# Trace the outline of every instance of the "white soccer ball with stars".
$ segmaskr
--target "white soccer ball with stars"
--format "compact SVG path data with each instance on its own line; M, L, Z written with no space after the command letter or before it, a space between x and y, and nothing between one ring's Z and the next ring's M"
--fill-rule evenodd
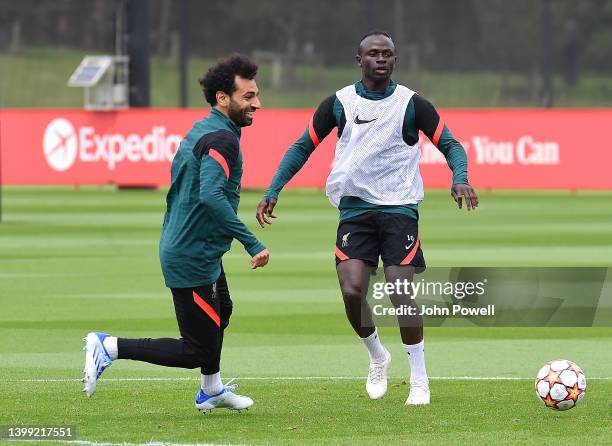
M571 361L562 359L547 362L540 370L537 375L535 382L535 389L538 397L546 407L557 410L567 410L572 408L582 401L586 393L586 378L584 373L580 367Z

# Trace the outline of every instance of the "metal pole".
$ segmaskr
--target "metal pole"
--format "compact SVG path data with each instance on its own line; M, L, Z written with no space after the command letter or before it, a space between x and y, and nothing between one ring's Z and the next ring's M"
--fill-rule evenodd
M2 172L2 126L1 111L0 114L0 223L2 223L3 212L2 211L3 204L2 195L3 191Z
M150 64L149 25L149 0L128 0L127 7L127 47L129 58L129 102L131 107L150 107Z
M126 31L127 0L115 0L114 17L114 26L115 48L115 57L126 56L126 39L127 41Z
M189 32L189 15L190 7L189 0L180 0L179 9L179 75L180 107L184 108L188 107L188 85L187 81L188 77Z
M552 55L553 47L553 33L551 4L551 0L542 0L541 7L540 23L541 41L541 53L540 57L542 81L541 93L540 94L541 104L545 107L550 109L553 105L552 68L553 59Z

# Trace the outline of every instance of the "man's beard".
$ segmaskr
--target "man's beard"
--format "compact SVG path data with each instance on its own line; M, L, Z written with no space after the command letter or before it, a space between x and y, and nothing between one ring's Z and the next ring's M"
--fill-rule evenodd
M234 102L230 100L230 103L228 109L228 115L230 119L240 127L250 126L252 123L252 119L246 117L246 113L249 111L253 111L248 107L242 109L237 106Z

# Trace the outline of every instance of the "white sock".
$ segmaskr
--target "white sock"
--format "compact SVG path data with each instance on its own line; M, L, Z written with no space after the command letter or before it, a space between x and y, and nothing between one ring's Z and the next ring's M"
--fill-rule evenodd
M208 395L215 395L219 393L223 390L223 384L222 384L220 372L213 374L207 375L201 374L201 386L204 392Z
M115 360L119 357L118 356L117 337L109 336L108 336L104 339L103 343L104 347L108 353L111 359L111 360Z
M374 332L369 336L365 338L360 338L361 340L368 350L371 362L382 363L386 359L387 355L387 351L383 346L378 335L377 328Z
M416 344L411 345L403 344L404 349L408 355L411 373L410 379L412 380L419 379L428 381L428 379L425 365L424 352L424 339L422 341Z

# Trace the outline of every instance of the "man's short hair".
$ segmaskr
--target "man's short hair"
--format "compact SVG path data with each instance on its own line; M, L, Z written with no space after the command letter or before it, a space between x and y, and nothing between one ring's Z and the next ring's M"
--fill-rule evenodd
M216 92L221 91L230 95L236 90L235 77L238 76L251 81L257 75L258 66L246 56L239 54L232 54L222 59L218 60L216 64L210 68L204 76L198 80L202 88L206 101L212 106L217 105Z
M364 40L368 37L372 36L381 35L386 37L393 41L392 37L391 36L388 32L381 30L377 29L373 29L375 30L370 31L361 37L360 41L359 42L357 54L362 54L360 53L361 49L361 45Z

